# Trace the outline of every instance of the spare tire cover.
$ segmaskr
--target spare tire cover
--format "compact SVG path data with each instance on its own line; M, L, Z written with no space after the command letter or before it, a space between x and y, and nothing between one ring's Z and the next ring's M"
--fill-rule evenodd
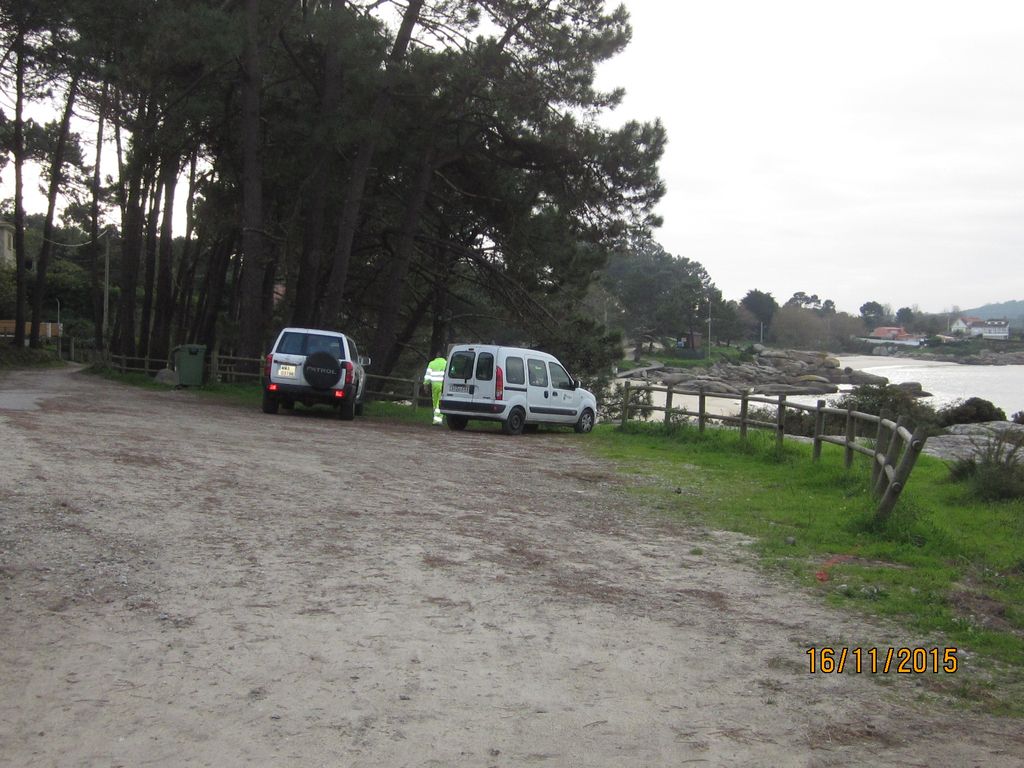
M309 385L316 389L329 389L337 383L340 377L341 367L339 360L333 357L329 352L319 351L307 357L304 366L304 376Z

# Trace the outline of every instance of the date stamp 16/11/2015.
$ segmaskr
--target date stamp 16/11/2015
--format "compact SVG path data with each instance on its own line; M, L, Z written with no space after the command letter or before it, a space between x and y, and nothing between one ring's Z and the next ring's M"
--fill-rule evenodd
M814 674L842 673L848 671L856 673L883 674L895 673L900 674L950 674L958 671L959 663L956 647L892 647L884 648L864 647L836 647L825 646L808 648L806 654L809 659L809 673Z

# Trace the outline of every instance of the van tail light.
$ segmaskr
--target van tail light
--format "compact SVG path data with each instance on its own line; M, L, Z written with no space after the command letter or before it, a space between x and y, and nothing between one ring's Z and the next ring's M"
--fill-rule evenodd
M270 381L273 358L273 353L271 353L266 355L264 367L263 372L263 376L266 381Z
M350 361L343 361L341 364L345 373L344 378L344 385L347 386L353 384L354 374L354 364Z
M504 383L503 378L503 370L499 365L496 369L495 400L502 400L503 398Z

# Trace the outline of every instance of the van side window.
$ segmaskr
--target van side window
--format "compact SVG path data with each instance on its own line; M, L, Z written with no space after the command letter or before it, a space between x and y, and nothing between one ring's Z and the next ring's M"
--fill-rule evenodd
M546 367L544 361L535 359L528 359L529 382L531 386L547 386L548 380Z
M449 364L448 373L449 378L467 380L473 376L473 369L476 356L474 352L466 351L461 351L453 354Z
M493 354L485 352L478 355L476 370L476 379L479 381L489 381L493 378L494 360Z
M510 356L506 358L506 380L508 384L521 385L526 385L524 362L522 358Z
M557 389L568 390L573 390L574 386L572 380L561 365L553 362L549 362L549 366L551 377L552 386Z

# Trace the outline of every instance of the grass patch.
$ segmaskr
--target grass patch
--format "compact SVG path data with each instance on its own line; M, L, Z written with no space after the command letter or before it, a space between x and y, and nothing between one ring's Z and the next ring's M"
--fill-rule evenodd
M732 362L739 361L743 353L741 349L734 347L716 347L711 347L710 359L707 355L708 351L705 347L700 358L693 358L685 357L671 349L660 349L650 353L646 352L642 353L640 363L629 358L625 358L617 363L617 369L624 370L656 364L679 368L706 368L719 361Z
M831 604L893 620L924 637L942 637L951 645L970 649L982 663L999 665L1002 670L998 690L985 697L985 708L1024 715L1024 520L1024 501L988 503L972 499L965 484L952 481L945 463L922 455L892 517L882 527L874 523L874 504L868 491L869 463L861 457L849 473L842 467L842 448L824 445L821 463L812 462L810 445L787 440L781 453L776 451L773 434L753 432L745 445L736 430L716 429L700 434L696 428L633 424L625 432L607 425L595 431L590 445L599 453L618 462L625 471L649 478L632 491L646 497L655 509L696 524L743 533L753 538L766 566L788 573L801 584L817 591Z
M6 369L22 367L39 367L60 366L66 364L59 357L55 347L46 347L39 349L34 349L26 347L19 348L12 345L9 339L0 339L0 369Z

